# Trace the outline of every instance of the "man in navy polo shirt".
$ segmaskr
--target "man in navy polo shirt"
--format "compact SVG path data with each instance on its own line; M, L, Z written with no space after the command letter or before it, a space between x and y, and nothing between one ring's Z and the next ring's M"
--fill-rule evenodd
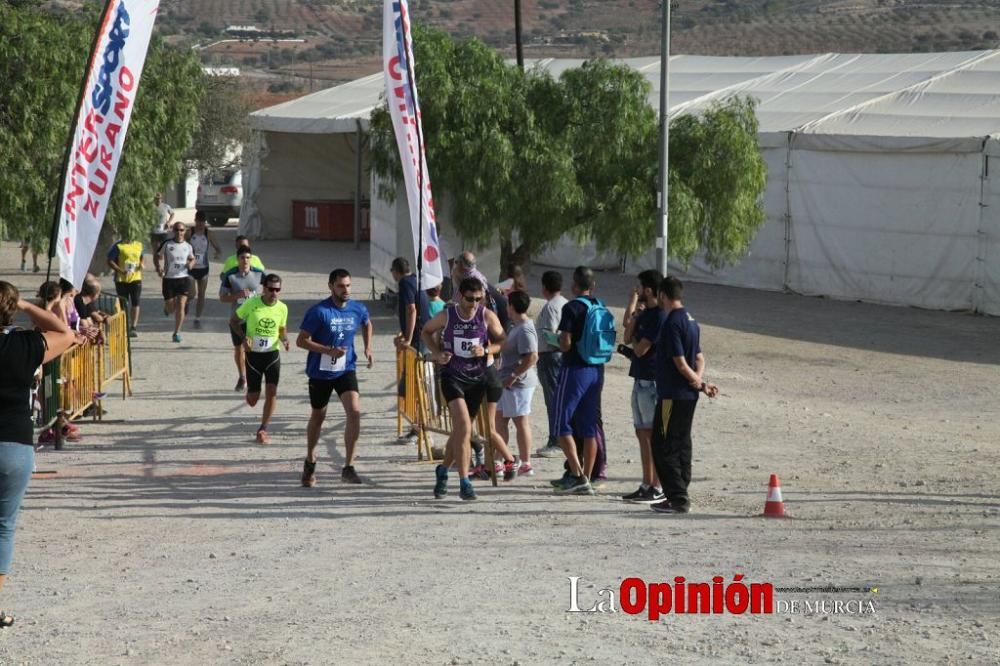
M357 354L354 347L355 336L360 331L364 345L364 352L369 369L373 363L372 347L373 327L366 306L350 299L351 275L346 269L335 269L329 276L330 297L312 306L304 316L296 342L297 346L308 351L306 373L309 378L309 393L312 410L307 428L307 452L302 475L302 485L309 488L315 485L316 449L332 392L336 391L344 408L346 420L344 437L345 445L345 464L342 471L342 481L359 484L361 480L354 469L356 446L360 430L360 403L356 369Z
M666 499L651 505L652 510L663 513L688 513L690 509L688 489L691 478L692 444L691 433L694 414L700 392L714 398L718 393L718 387L702 380L705 367L705 359L700 346L700 327L684 306L682 300L683 285L676 277L667 277L661 283L659 289L659 305L668 315L661 328L656 345L656 384L659 403L655 411L653 425L652 453Z
M658 288L664 276L654 268L638 273L637 283L625 312L624 321L624 343L631 346L631 362L629 375L634 379L631 400L633 423L640 448L642 479L639 489L622 497L624 501L639 503L652 503L664 499L656 473L651 452L652 431L655 411L658 403L656 387L656 354L655 343L667 313L658 306Z

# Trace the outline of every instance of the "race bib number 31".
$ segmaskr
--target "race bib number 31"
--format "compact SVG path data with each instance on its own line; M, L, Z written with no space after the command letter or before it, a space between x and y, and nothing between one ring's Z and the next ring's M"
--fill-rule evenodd
M276 343L276 338L267 336L253 336L251 346L253 351L268 351Z

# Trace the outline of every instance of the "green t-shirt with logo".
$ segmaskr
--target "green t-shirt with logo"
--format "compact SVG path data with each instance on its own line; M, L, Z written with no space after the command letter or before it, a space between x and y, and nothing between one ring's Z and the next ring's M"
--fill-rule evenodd
M235 311L238 317L246 322L246 329L247 337L251 344L251 352L267 352L277 350L279 343L279 331L283 328L287 328L288 310L284 303L277 301L272 305L267 305L263 300L259 295L248 299Z

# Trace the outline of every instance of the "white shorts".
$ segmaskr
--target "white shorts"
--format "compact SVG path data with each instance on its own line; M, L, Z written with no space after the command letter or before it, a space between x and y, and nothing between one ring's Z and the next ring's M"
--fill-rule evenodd
M497 405L497 413L506 418L510 418L530 415L533 395L535 387L521 388L504 389L500 400Z
M631 397L631 402L633 417L633 424L636 429L652 429L654 416L657 403L657 391L655 381L651 380L643 380L635 379Z

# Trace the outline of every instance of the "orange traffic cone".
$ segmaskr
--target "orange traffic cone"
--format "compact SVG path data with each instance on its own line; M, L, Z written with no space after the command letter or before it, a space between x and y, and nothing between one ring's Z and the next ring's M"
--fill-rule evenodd
M784 518L791 517L786 514L780 488L780 483L776 474L771 474L770 478L767 498L762 516L770 518Z

